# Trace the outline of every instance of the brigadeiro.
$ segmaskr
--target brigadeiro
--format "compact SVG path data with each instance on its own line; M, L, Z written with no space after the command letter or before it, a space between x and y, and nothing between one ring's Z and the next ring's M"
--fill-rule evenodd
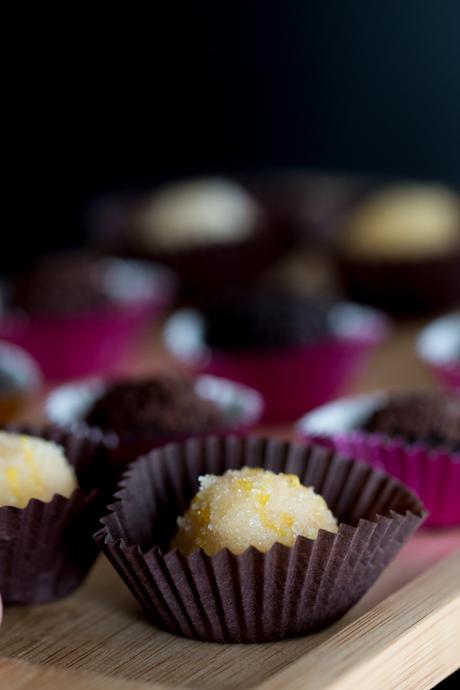
M460 523L460 505L457 498L460 487L460 396L453 392L418 391L407 393L387 394L381 393L342 399L311 412L300 421L298 428L301 436L312 443L319 443L367 462L388 472L407 484L419 494L430 512L426 525L435 526L446 526Z
M460 298L460 284L458 277L460 270L460 196L453 190L442 186L402 183L387 186L372 192L358 202L343 215L337 235L336 252L337 266L344 285L351 297L395 311L416 311L451 304Z
M292 294L266 291L248 295L243 299L226 300L214 305L201 313L185 310L177 313L166 323L165 336L166 345L174 356L195 369L241 382L261 392L265 398L266 408L265 421L273 423L292 421L303 411L332 397L340 386L353 375L369 354L385 337L389 324L381 313L358 305L305 298Z
M330 335L331 329L329 318L330 303L302 297L286 293L272 293L268 292L246 296L243 300L235 300L221 303L209 309L204 313L205 321L205 341L210 347L225 351L258 350L276 350L280 348L300 347Z
M95 539L154 624L173 633L195 639L218 642L262 642L305 634L329 625L355 604L374 582L426 515L417 497L396 480L361 463L346 460L319 447L306 448L278 440L253 437L210 437L162 447L135 462L128 470Z
M113 380L93 379L64 385L56 388L50 395L45 403L46 414L51 422L65 428L76 429L90 428L113 444L113 469L116 474L140 454L174 439L182 439L211 432L218 433L247 430L259 420L263 411L263 399L258 393L244 386L211 376L201 376L193 378L171 373L157 373L142 379L125 379Z
M112 430L118 433L147 434L168 438L177 435L199 433L204 433L224 425L222 412L214 402L199 396L191 380L171 375L162 375L145 380L115 382L110 384L100 398L96 400L85 416L85 421L91 426L96 426L105 430Z
M199 477L200 487L184 516L178 517L178 530L171 543L171 549L176 547L183 553L188 555L201 548L210 556L227 547L234 554L242 553L252 546L265 553L277 542L292 547L299 535L315 540L320 529L335 533L338 529L336 521L323 498L310 487L302 486L297 475L281 473L277 474L260 468L243 467L237 470L228 470L221 476L210 474Z
M454 452L460 450L460 395L427 391L391 395L382 407L376 409L362 428L366 431L403 439L409 443L422 443L433 448L441 446L449 449Z

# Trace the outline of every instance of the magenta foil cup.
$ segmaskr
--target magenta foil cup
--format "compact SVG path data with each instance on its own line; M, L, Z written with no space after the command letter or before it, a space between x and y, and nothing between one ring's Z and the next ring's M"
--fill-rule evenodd
M146 263L109 258L102 260L107 290L113 298L114 306L87 312L64 315L34 315L19 311L7 312L0 320L0 337L23 348L38 362L46 378L56 380L79 377L91 374L114 371L119 363L128 355L149 323L157 317L171 303L174 292L174 278L167 269Z
M432 449L421 443L410 444L401 439L393 439L379 433L369 433L359 430L373 412L384 402L385 395L381 393L367 395L345 398L324 406L304 416L297 425L298 436L309 443L320 444L345 456L362 461L395 477L408 486L421 498L430 514L424 525L431 527L446 527L460 524L460 452L451 452L446 448Z
M59 386L52 391L45 402L45 412L49 422L61 428L80 430L90 429L104 439L113 449L111 453L115 480L126 467L125 465L151 449L184 437L166 438L161 437L153 431L142 436L138 434L120 434L110 430L104 431L95 427L88 427L84 419L94 402L103 395L109 382L101 378L94 378ZM199 396L216 404L222 414L222 427L213 432L222 435L228 433L245 433L260 421L264 410L264 400L258 392L240 384L213 376L201 375L195 379L195 390Z
M95 538L100 547L154 624L175 634L191 638L215 642L262 642L303 635L324 628L346 613L367 591L424 518L426 512L417 497L396 480L363 464L344 459L320 447L309 448L276 439L231 436L224 438L211 437L165 446L139 459L129 468ZM299 537L291 548L276 542L266 554L252 547L237 556L225 548L210 557L201 548L186 557L169 544L177 529L177 517L185 512L198 487L198 477L207 473L218 474L246 466L299 475L301 483L314 487L323 496L340 523L337 534L320 530L316 540Z
M190 310L179 311L168 320L165 330L165 340L168 350L180 361L195 370L237 381L256 389L263 395L265 402L264 422L269 424L291 422L304 412L332 398L336 392L353 378L365 364L375 348L383 342L389 331L389 322L381 312L359 305L345 302L334 305L330 312L331 335L301 347L271 351L251 350L236 352L225 352L212 349L205 344L203 317L197 312Z
M449 388L460 389L460 312L456 312L434 320L425 328L421 332L417 339L416 346L419 356L425 364L429 368L442 384Z

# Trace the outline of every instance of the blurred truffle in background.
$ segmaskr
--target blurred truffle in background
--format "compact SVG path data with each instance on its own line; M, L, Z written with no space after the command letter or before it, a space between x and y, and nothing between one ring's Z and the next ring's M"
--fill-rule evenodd
M181 295L185 302L206 303L213 299L217 290L220 295L241 292L293 245L294 239L293 227L282 220L269 205L265 205L239 183L222 177L185 180L147 191L116 194L95 201L88 211L88 222L95 245L116 254L157 260L170 266L178 275L182 288Z
M136 239L147 250L173 252L211 245L238 242L246 239L254 233L262 218L262 210L254 199L239 185L224 179L215 178L186 181L160 189L142 204L137 215L133 220Z
M283 423L291 421L307 410L329 399L359 371L375 348L384 341L389 331L389 324L384 315L373 309L356 304L318 298L309 299L293 294L265 291L250 293L239 299L224 300L201 312L189 309L179 310L166 322L164 336L167 349L181 363L194 370L234 380L258 390L265 398L265 423Z
M351 208L341 221L335 248L336 264L345 290L355 299L380 306L395 312L415 313L449 305L460 299L460 197L458 193L443 186L434 186L404 183L391 185L375 190Z

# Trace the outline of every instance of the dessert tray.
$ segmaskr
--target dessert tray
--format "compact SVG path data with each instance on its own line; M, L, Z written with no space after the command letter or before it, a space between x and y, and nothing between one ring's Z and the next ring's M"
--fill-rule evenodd
M101 556L84 587L60 602L40 606L8 609L0 634L0 687L4 690L54 689L79 690L162 690L184 688L244 690L344 690L371 687L382 690L431 688L460 665L460 529L439 531L421 531L411 540L364 599L345 617L329 628L309 636L272 643L242 645L214 644L183 639L158 630L147 621L136 602L109 564Z
M410 540L371 590L347 615L325 630L308 636L271 643L238 645L199 642L178 637L156 629L145 617L136 601L104 557L100 557L84 585L70 596L55 603L31 607L11 607L6 610L0 632L0 690L7 690L174 690L192 688L203 690L362 690L422 690L433 687L460 666L460 527L448 529L422 529ZM380 385L397 390L428 382L412 351L413 336L420 324L398 329L396 335L378 355L371 370L349 392L376 390Z

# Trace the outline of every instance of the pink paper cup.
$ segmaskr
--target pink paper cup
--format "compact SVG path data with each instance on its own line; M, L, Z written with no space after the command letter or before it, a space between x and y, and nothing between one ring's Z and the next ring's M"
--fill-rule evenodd
M146 263L107 258L105 268L110 279L106 287L114 298L115 306L90 312L61 316L29 315L23 312L10 312L0 319L0 338L22 347L38 362L46 378L57 380L114 371L121 360L128 355L148 324L157 317L171 303L174 293L174 279L172 273L162 267Z
M112 471L108 481L113 485L129 463L152 449L173 441L185 440L192 436L200 436L200 434L180 435L173 437L161 437L153 431L144 435L120 434L112 430L103 430L96 427L89 427L83 420L93 404L106 390L109 381L100 378L94 378L59 386L51 392L45 402L45 411L48 421L57 427L82 433L86 429L104 440L106 446L111 447ZM263 397L256 391L234 382L206 375L196 377L195 388L199 396L216 404L222 413L222 427L214 430L215 434L224 435L228 433L243 434L255 426L261 419L264 409Z
M303 417L297 425L298 436L309 444L319 444L344 456L362 461L393 476L411 488L422 500L429 512L429 516L425 522L426 527L446 527L460 524L460 453L453 453L444 448L432 449L421 443L409 444L400 439L391 439L379 433L369 433L361 431L359 427L384 400L384 394L378 394L346 398L324 406Z
M264 422L270 424L291 422L303 412L328 400L360 370L376 347L382 343L389 331L389 322L381 312L352 303L337 303L330 311L331 336L301 347L272 351L256 351L224 352L209 348L204 341L204 318L197 312L186 310L178 312L168 320L165 330L165 340L168 350L180 361L194 370L237 381L257 390L263 395L265 402Z
M419 357L441 383L447 387L460 390L460 312L456 312L434 320L425 328L421 332L417 339L416 346Z

